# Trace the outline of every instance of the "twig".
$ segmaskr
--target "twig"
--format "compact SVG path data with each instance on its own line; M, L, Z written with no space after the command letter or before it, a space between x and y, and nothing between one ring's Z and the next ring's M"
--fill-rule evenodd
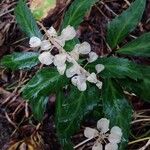
M150 140L150 137L144 137L146 138L139 139L128 143L128 145L129 145L141 142L146 140Z
M150 121L150 119L140 119L138 120L132 121L131 124L138 123L139 122Z
M150 138L147 143L141 148L138 150L145 150L150 144Z

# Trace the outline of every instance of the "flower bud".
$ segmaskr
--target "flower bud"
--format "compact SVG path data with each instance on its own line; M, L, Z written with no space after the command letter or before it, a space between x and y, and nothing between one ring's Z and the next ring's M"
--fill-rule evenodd
M57 66L57 69L60 75L64 75L64 73L66 69L66 64L61 65L63 66Z
M48 50L52 47L51 43L47 40L43 40L41 44L41 50Z
M75 27L73 27L69 25L67 27L63 29L61 33L61 37L66 41L71 40L76 36L76 32L74 28Z
M48 52L44 52L40 54L38 58L41 63L47 65L49 65L53 63L53 56Z
M94 52L90 52L89 54L89 58L87 59L89 63L90 62L91 63L97 60L98 59L98 55Z
M86 54L90 53L91 49L91 47L89 43L88 42L84 42L78 46L78 50L80 54Z
M95 73L91 73L87 78L88 81L92 83L97 83L97 78Z
M97 64L95 67L95 68L97 72L98 73L99 73L105 69L105 66L102 64Z
M41 44L41 39L40 39L37 37L33 36L32 38L31 36L29 43L31 48L39 47Z
M66 59L66 54L58 54L54 56L54 65L57 66L61 66L65 64L67 57Z

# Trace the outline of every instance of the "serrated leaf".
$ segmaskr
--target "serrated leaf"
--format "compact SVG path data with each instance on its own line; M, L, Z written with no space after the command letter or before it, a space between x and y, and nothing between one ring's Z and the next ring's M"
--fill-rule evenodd
M150 33L147 33L145 34L131 42L127 44L117 51L116 52L120 54L132 55L133 56L149 57L150 57Z
M55 115L56 121L56 126L58 135L63 148L64 149L71 150L73 149L72 146L70 139L73 134L79 129L81 121L82 121L84 116L93 110L94 107L97 106L97 105L100 100L100 90L95 87L88 87L88 89L84 92L79 91L76 87L72 86L70 91L69 94L65 95L64 94L63 92L59 92L57 96L56 117Z
M36 119L40 121L42 118L44 114L46 105L48 98L48 97L52 92L56 92L57 91L65 85L66 85L68 80L63 76L58 73L57 70L56 70L52 68L44 68L37 72L37 73L27 84L24 88L23 91L23 95L24 99L28 100L31 105L33 114Z
M13 70L24 69L30 69L38 64L39 62L38 58L39 54L40 53L34 52L15 52L9 55L4 56L1 61L1 65L5 66L5 67Z
M22 30L24 32L25 32L28 37L30 37L35 36L41 38L42 36L39 29L33 16L30 10L27 6L24 0L19 0L19 1L14 11L15 13L16 18L17 22Z
M119 147L119 150L124 150L126 145L127 145L130 128L130 124L132 116L132 111L131 107L128 103L123 94L123 92L121 88L114 82L110 79L106 79L104 82L103 90L102 91L103 107L103 111L105 115L106 118L110 119L111 127L116 125L120 127L122 129L123 135L121 143Z
M83 20L83 18L85 15L90 9L98 0L74 0L66 13L64 19L62 26L62 28L60 29L62 29L69 25L74 26L72 27L77 28Z
M124 80L120 80L118 81L123 87L126 91L135 93L138 96L144 100L148 102L150 102L150 94L149 90L150 86L150 67L146 66L141 66L141 70L143 74L143 79L136 81L135 81L128 79Z
M47 96L52 92L54 92L58 90L64 86L67 82L68 81L66 77L62 75L59 74L56 69L52 68L44 68L40 70L39 70L35 76L29 81L23 90L23 97L30 100L39 96L39 97L43 96Z
M139 79L144 77L143 76L140 69L137 65L138 64L133 63L133 62L128 60L128 59L113 57L103 57L105 58L100 58L94 62L87 65L86 68L90 70L90 72L93 71L95 71L95 65L98 64L102 64L106 67L105 68L99 75L103 78L124 78L128 77L133 79L135 80Z
M48 13L50 10L55 8L56 6L56 0L31 0L30 7L34 17L38 20L40 20L44 18L48 15Z
M117 17L112 21L108 23L107 30L107 38L106 38L108 43L111 48L115 48L117 45L118 44L132 31L133 31L140 21L142 17L145 8L146 2L146 0L134 0L136 1L132 3L130 7L119 16Z

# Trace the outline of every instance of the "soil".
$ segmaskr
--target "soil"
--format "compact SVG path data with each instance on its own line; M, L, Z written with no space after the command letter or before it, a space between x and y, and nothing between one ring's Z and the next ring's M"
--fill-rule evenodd
M30 108L26 103L21 97L19 83L24 84L33 76L38 69L39 66L31 71L17 71L13 72L4 68L0 68L0 134L0 149L5 150L16 142L24 139L33 135L37 130L38 123L33 119L31 119L31 112ZM106 29L107 22L112 19L119 14L129 6L125 0L105 0L104 3L97 3L92 9L85 17L84 20L78 29L78 36L81 41L85 41L89 42L92 46L92 50L101 56L105 55L110 53L105 41ZM26 51L30 50L28 43L28 41L23 34L16 23L14 14L13 10L17 2L16 0L1 0L0 3L0 59L5 55L11 53L15 51ZM38 129L38 131L44 141L44 149L49 150L59 150L60 146L58 142L58 139L55 133L54 116L55 104L54 97L50 96L46 114L45 113L45 118L42 124ZM41 21L45 27L49 27L52 25L58 29L60 25L64 13L69 6L61 3L54 11L50 12L48 16ZM137 37L146 32L150 32L150 0L147 0L146 8L141 23L131 35L126 38L121 45L130 41L133 39L133 35ZM133 105L135 113L140 113L141 111L144 115L148 115L149 111L149 104L141 101L138 97L130 95L130 99ZM143 122L132 126L133 136L129 138L131 141L136 139L135 136L139 137L146 134L150 134L148 127L150 122ZM80 129L82 130L73 137L73 142L76 144L80 143L84 138L82 132L83 134L83 128ZM131 57L130 59L140 64L150 65L150 59L144 59ZM131 150L137 149L143 146L147 142L142 142L128 146L128 149ZM131 2L134 0L129 0L127 1Z

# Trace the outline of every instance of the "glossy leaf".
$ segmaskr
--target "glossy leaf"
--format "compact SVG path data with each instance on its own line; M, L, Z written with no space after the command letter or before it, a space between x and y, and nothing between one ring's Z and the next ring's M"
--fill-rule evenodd
M128 59L113 57L103 57L105 58L100 58L96 61L87 65L86 68L90 70L90 72L93 71L95 71L95 65L98 64L102 64L106 67L105 68L99 75L103 78L124 78L128 77L133 79L136 80L142 78L143 78L143 76L140 69L137 65L138 64L133 63L133 62L128 60Z
M57 71L57 70L50 68L46 68L42 69L29 81L23 90L23 97L27 100L28 100L31 105L32 111L35 118L40 121L43 117L45 110L48 99L48 97L52 92L56 92L57 91L65 85L67 84L67 79L63 76L60 75Z
M150 67L146 66L141 66L141 68L143 75L143 79L136 81L135 81L128 79L124 80L120 80L118 81L120 85L121 84L126 91L134 93L138 96L143 100L148 101L146 102L150 102L150 94L149 90L150 86Z
M77 28L83 20L83 19L85 15L98 0L74 0L68 10L65 14L64 20L62 26L62 28L60 29L62 29L69 25L73 26L73 27Z
M146 0L134 0L136 1L132 3L130 7L119 16L117 17L112 21L108 23L107 30L107 41L111 48L115 48L117 45L118 44L132 31L133 31L140 21L141 19L145 8Z
M76 87L72 86L70 92L66 95L65 96L63 92L59 92L57 96L56 117L55 115L56 121L56 125L58 136L62 145L63 149L73 150L72 145L70 139L73 134L79 129L81 121L82 121L84 116L93 110L94 107L97 106L97 105L100 100L100 91L95 86L91 87L87 87L89 88L84 92L79 91Z
M41 121L43 119L45 110L46 110L46 106L48 101L48 97L44 96L40 96L42 97L37 97L29 101L32 111L33 115L34 116L36 120Z
M7 68L14 70L21 69L30 69L35 66L39 63L38 57L39 53L35 52L15 52L9 55L4 56L1 61L1 64Z
M23 0L19 0L19 1L16 7L14 13L15 11L15 14L17 22L22 30L24 31L22 32L25 32L28 37L36 36L40 38L42 37L42 36L39 29L33 16L30 10L26 4L27 3Z
M48 96L51 92L55 92L61 88L65 85L66 85L68 80L67 79L66 77L59 74L56 69L52 68L44 68L37 72L37 73L27 84L23 90L23 94L24 98L31 100L34 98L40 97L43 96Z
M114 82L110 79L106 79L104 82L103 90L102 91L103 107L103 111L105 115L106 118L110 119L111 126L115 126L116 125L120 127L122 129L123 135L122 141L119 147L119 150L124 150L126 145L127 145L129 133L130 128L130 124L132 115L132 111L131 107L128 103L128 102L123 95L123 92L121 88Z
M150 57L150 33L147 33L145 34L131 42L127 44L117 51L116 52L120 54L123 54L135 56Z

